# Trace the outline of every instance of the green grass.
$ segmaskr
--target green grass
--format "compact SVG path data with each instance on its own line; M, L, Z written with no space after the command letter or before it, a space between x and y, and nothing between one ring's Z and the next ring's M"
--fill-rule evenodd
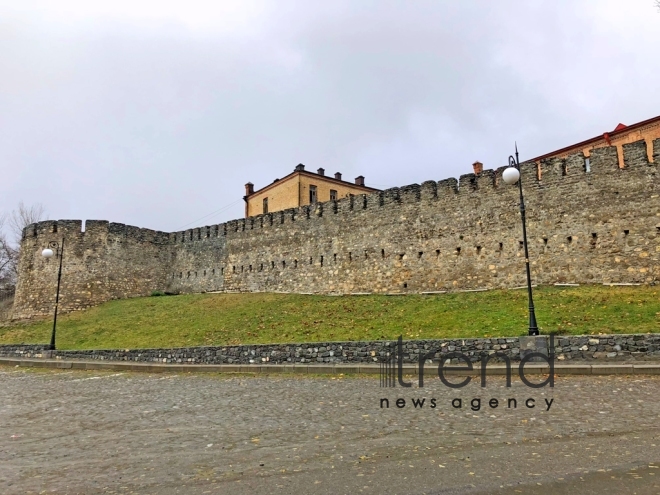
M57 342L60 349L132 348L259 343L394 339L401 334L406 339L518 336L527 333L527 294L525 290L499 290L484 292L431 295L383 296L344 296L340 297L286 294L204 294L139 298L109 302L86 311L63 315L58 318ZM534 289L537 317L542 333L558 332L564 334L643 333L660 331L660 289L656 287L619 287L584 286L575 288L545 287ZM0 327L0 343L48 343L52 324L49 319L38 322Z

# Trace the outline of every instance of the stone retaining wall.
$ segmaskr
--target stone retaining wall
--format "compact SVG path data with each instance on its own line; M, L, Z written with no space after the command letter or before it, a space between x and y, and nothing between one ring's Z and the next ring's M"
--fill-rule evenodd
M0 357L23 357L27 358L32 357L40 357L43 352L48 349L48 345L44 344L36 344L32 345L28 344L21 344L15 345L0 345Z
M160 349L106 350L56 350L54 356L60 359L67 359L176 363L215 364L266 364L299 363L304 364L327 363L376 363L392 349L396 341L366 341L362 342L327 342L292 344L278 344L200 347ZM601 359L611 361L660 359L660 334L622 334L616 335L581 336L554 336L555 356L556 361ZM418 362L419 354L438 350L443 354L459 351L475 362L484 354L502 353L514 362L519 361L526 352L537 350L545 353L549 343L549 336L536 337L523 337L468 339L415 340L403 342L404 363ZM39 357L47 349L47 345L0 345L0 357Z

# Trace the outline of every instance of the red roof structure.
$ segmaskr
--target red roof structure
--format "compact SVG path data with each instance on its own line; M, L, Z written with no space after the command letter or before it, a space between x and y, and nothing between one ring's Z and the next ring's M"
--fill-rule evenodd
M627 126L625 124L619 123L614 130L610 132L606 132L601 135L592 138L557 150L550 153L547 153L531 160L537 162L541 160L553 157L570 151L574 149L584 148L591 144L596 144L604 139L609 145L611 139L618 133L633 131L640 128L656 122L660 122L660 115L653 118Z

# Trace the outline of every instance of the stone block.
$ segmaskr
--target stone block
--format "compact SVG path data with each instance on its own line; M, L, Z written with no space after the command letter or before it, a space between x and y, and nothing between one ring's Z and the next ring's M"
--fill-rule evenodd
M555 364L555 375L561 376L566 375L592 375L592 365L566 364Z
M614 364L610 365L592 365L592 375L602 374L606 375L619 374L633 374L633 364L619 364L615 365Z

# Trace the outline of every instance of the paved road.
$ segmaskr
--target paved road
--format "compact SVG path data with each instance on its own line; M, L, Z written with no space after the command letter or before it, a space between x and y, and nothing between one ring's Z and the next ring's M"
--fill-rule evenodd
M342 494L369 493L416 494L490 493L505 494L621 493L660 494L660 379L652 377L558 377L554 389L530 389L515 379L509 390L503 381L491 377L485 389L474 382L459 391L447 388L436 378L427 378L424 387L381 389L377 378L267 377L48 371L0 368L0 494L169 494L258 493ZM414 409L410 399L426 397L424 407ZM482 398L480 411L471 410L471 399ZM461 410L450 405L455 397L463 399ZM390 409L380 408L380 398L390 399ZM405 408L396 408L396 398L406 398ZM517 409L507 408L509 398L517 399ZM487 405L491 398L499 399L496 410ZM534 409L524 406L528 398L534 399ZM429 407L433 398L437 400L435 410Z

